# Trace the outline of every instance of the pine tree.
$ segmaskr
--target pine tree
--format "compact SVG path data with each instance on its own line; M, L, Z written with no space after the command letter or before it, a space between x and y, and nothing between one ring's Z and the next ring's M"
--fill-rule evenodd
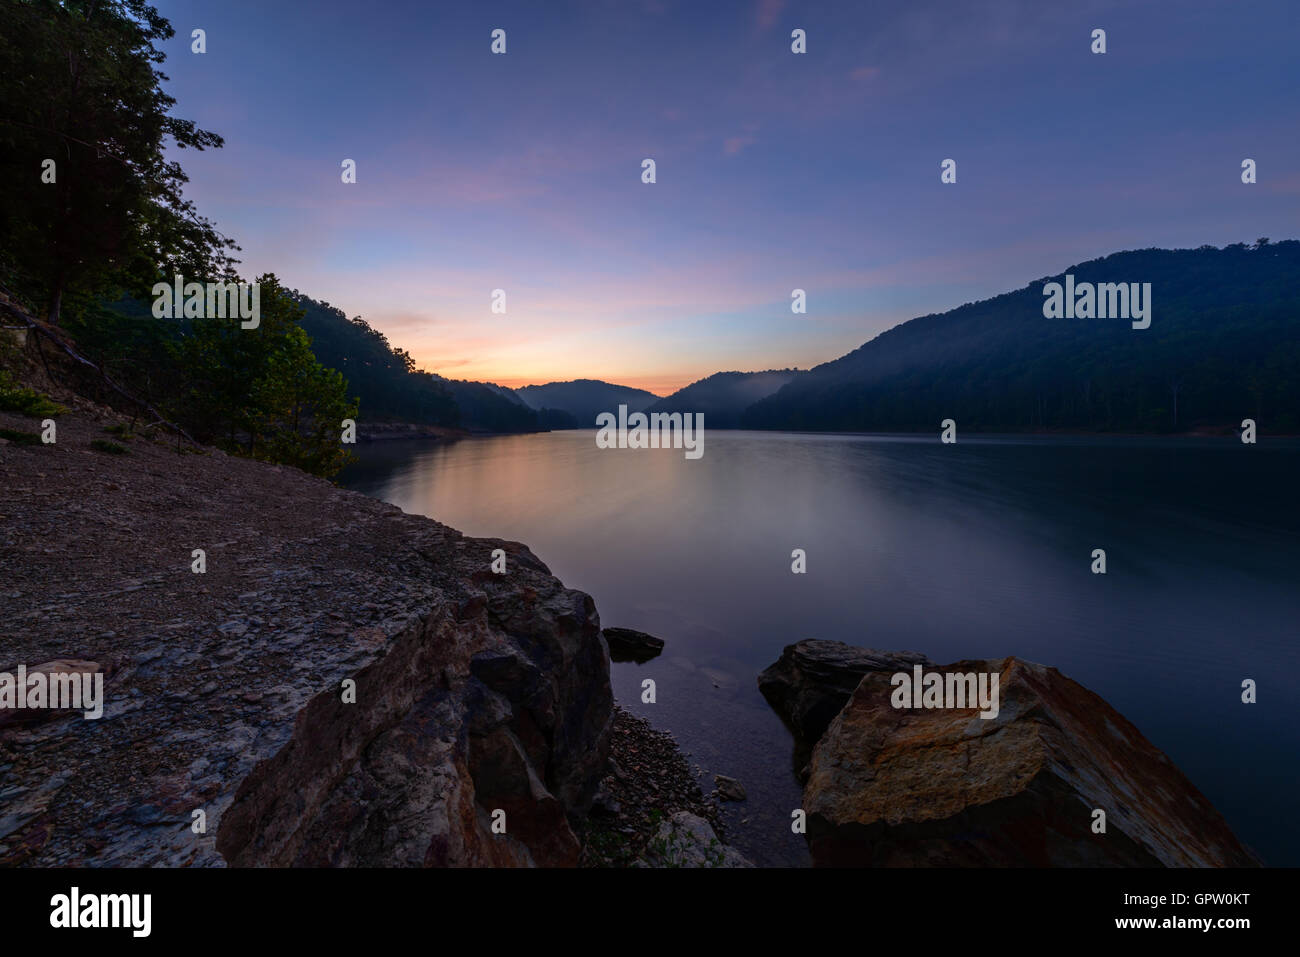
M221 137L167 114L176 101L160 89L167 77L155 67L165 59L154 44L174 36L172 26L143 0L6 0L0 8L0 172L7 196L0 210L0 249L5 251L4 276L13 287L40 305L49 322L57 324L65 306L72 298L82 302L123 289L143 293L161 274L213 279L231 276L233 242L220 235L181 194L187 178L181 166L164 158L166 144L202 150L222 146Z

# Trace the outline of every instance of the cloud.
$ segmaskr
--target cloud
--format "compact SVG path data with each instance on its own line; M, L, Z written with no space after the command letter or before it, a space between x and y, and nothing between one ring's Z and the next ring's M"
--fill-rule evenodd
M735 136L727 138L724 143L724 152L728 155L737 155L748 146L757 142L757 138L753 135L745 134L746 135Z
M405 334L430 331L432 327L445 324L446 320L436 318L430 314L406 311L395 312L380 309L372 311L371 315L363 317L375 327L380 328L386 334L394 333Z
M1285 194L1300 194L1300 174L1285 174L1276 178L1263 181L1266 192Z
M743 123L739 133L724 140L723 148L726 155L737 155L749 146L759 141L757 135L761 124L754 122Z
M757 11L757 24L761 30L766 30L774 26L785 5L785 0L759 0Z

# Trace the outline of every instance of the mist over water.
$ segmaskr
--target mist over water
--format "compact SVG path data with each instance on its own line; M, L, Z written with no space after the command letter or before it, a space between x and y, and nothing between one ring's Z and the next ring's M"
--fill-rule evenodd
M1300 567L1300 440L1263 438L1255 447L1230 439L1069 437L959 438L957 445L941 446L937 438L710 431L703 459L686 460L679 449L598 449L591 430L483 438L450 443L392 442L364 446L339 482L473 535L524 541L566 585L592 594L604 625L641 629L666 640L665 653L651 663L612 665L614 693L622 706L670 732L708 775L700 783L707 793L715 771L740 778L750 800L725 806L729 840L761 864L806 864L803 838L790 832L790 811L800 805L788 733L757 691L756 674L800 638L826 638L869 647L922 651L936 662L1014 655L1053 666L1104 697L1168 755L1269 865L1300 865L1300 827L1293 814L1300 783ZM641 704L639 683L648 676L657 682L657 704ZM1107 550L1107 575L1090 573L1092 549ZM807 575L791 574L791 550L807 551ZM1241 681L1258 682L1258 704L1241 704Z

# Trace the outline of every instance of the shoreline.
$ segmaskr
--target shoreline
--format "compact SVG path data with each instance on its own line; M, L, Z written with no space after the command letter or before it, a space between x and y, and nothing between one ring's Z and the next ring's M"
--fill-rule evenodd
M53 444L0 441L0 481L10 492L0 510L0 566L10 613L0 627L1 667L74 669L102 677L104 713L94 721L56 708L25 712L0 725L0 760L14 789L0 810L0 864L36 866L620 866L636 862L666 817L685 810L721 830L716 808L703 797L673 737L616 707L609 684L610 661L592 598L561 583L523 543L465 536L452 528L286 466L279 466L127 432L128 418L65 390L45 388L67 406ZM19 413L0 412L0 426L25 434L37 421ZM497 549L506 553L509 575L489 571ZM205 812L206 831L189 828L195 809ZM497 812L509 815L507 831L492 827Z
M722 843L726 844L720 808L703 794L685 756L671 732L660 730L647 721L614 703L614 733L611 740L610 771L601 782L596 801L579 835L584 844L581 867L628 867L637 865L660 827L677 812L688 812L706 820Z
M356 437L358 444L367 444L390 441L419 440L446 441L469 437L469 431L439 426L401 422L387 422L367 423L363 422L358 424Z
M0 864L100 866L753 866L726 843L718 794L704 795L675 736L619 706L613 696L609 649L591 596L567 587L521 542L468 537L438 522L292 469L124 432L125 418L86 400L55 394L75 409L59 416L56 444L0 442L0 475L9 489L0 562L14 615L0 626L7 666L99 675L107 692L102 722L51 711L13 716L0 727L0 755L18 789L0 817ZM1016 679L1058 711L1057 732L992 735L993 743L1059 741L1008 754L1017 763L1047 755L1062 767L1114 767L1122 754L1141 754L1127 790L1187 796L1181 818L1154 799L1114 817L1143 843L1113 858L1122 863L1237 860L1236 840L1211 804L1120 713L1052 668L1008 658L958 663L1001 672L1008 692ZM882 772L854 778L841 762L898 722L873 659L894 654L822 642L789 677L797 699L825 711L824 671L854 679L832 696L840 717L814 748L803 802L824 860L865 861L857 832L825 808L886 806L901 783ZM989 817L989 832L1005 831L996 860L1021 849L1010 836L1047 822L1080 848L1090 846L1078 823L1030 806L1023 822ZM942 717L919 711L900 748L946 740ZM1125 804L1110 792L1092 794L1096 774L1060 780L1093 807ZM1127 729L1116 744L1074 714L1109 715L1104 727ZM210 834L194 840L183 825L196 806L206 812ZM1009 773L983 782L1013 793L1019 779ZM0 412L0 426L32 426L29 416ZM960 781L959 770L936 765L933 782ZM1187 837L1203 830L1218 836L1204 848ZM360 692L340 708L339 682ZM207 564L198 579L189 560L201 551ZM510 571L490 567L503 552Z
M958 436L992 439L1051 437L1150 439L1240 439L1240 430L1198 430L1183 432L1136 432L1069 430L1030 430L1009 432L961 430L959 423ZM896 431L891 432L867 431L787 429L751 429L724 427L709 427L715 432L779 435L834 436L932 439L936 433ZM573 432L598 432L597 427L538 430L534 432L469 432L464 435L471 438ZM1300 432L1262 432L1257 432L1259 439L1300 439Z

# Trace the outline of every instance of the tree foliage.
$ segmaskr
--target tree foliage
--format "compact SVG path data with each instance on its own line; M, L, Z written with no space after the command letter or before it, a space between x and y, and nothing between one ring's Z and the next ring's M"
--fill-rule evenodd
M550 410L535 411L516 396L483 383L449 379L417 369L415 359L403 349L392 346L384 334L359 317L348 318L340 309L293 291L294 298L305 311L303 326L310 334L316 354L322 363L343 373L361 401L361 409L369 420L389 420L455 427L484 432L519 432L551 427L570 427L570 419Z
M0 12L0 170L8 192L0 213L0 243L9 286L39 306L49 321L57 324L68 301L82 304L122 289L144 292L160 274L214 279L232 276L234 243L216 230L181 193L187 178L179 163L166 159L165 147L204 149L222 146L222 138L168 113L176 101L160 88L166 77L156 67L165 59L155 44L174 35L171 25L143 0L5 0Z
M455 401L437 377L416 370L415 360L404 350L392 346L384 334L359 317L349 319L342 311L326 302L319 302L295 290L290 294L303 312L302 325L311 337L315 354L323 364L342 373L347 379L352 390L360 399L363 412L369 421L387 420L455 427L460 425L460 413Z
M260 276L260 324L254 329L243 329L237 319L198 319L173 349L179 365L188 373L188 388L181 405L181 418L195 430L196 437L251 457L293 465L320 475L331 475L351 459L341 440L343 419L356 419L359 404L347 395L347 384L341 373L318 363L308 336L299 324L304 312L271 274Z

